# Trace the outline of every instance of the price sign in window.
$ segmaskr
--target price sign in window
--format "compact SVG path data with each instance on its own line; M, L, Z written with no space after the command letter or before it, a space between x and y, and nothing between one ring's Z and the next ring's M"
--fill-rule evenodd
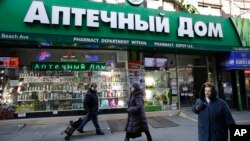
M17 57L0 57L0 68L13 68L14 67L15 68L19 66L19 58Z
M17 57L11 57L10 59L9 66L12 67L18 67L19 65L19 58Z

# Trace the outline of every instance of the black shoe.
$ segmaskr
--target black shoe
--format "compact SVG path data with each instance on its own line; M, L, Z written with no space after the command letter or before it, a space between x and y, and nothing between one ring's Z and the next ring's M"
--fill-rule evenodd
M85 132L81 129L77 129L77 130L79 133L83 133Z
M129 138L125 138L124 141L129 141Z
M97 131L96 134L99 135L104 135L104 132L100 130L101 131Z

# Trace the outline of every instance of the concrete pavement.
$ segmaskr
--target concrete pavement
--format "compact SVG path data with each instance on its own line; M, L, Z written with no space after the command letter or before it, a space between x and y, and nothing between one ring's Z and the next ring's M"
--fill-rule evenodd
M22 119L12 120L0 121L0 140L3 141L60 141L64 140L65 134L61 134L67 126L70 119L77 119L78 117L58 117L58 121L54 118L33 119ZM182 108L178 113L174 114L166 112L156 112L155 115L157 116L162 116L167 119L179 125L175 127L161 128L154 128L149 125L150 130L154 141L197 141L197 115L192 113L190 107L188 108ZM96 135L94 127L92 123L88 123L84 129L86 133L81 134L76 131L70 140L75 141L82 141L80 140L89 141L123 141L125 136L125 132L123 131L111 133L107 120L113 118L126 118L126 114L114 114L112 115L106 115L106 120L104 116L100 118L100 125L104 131L106 135ZM237 123L242 124L250 124L250 111L246 111L240 112L234 111L233 115ZM147 141L144 133L142 137L131 140L132 141ZM147 117L152 116L155 114L147 113ZM48 122L40 122L43 120ZM28 122L30 120L33 122Z

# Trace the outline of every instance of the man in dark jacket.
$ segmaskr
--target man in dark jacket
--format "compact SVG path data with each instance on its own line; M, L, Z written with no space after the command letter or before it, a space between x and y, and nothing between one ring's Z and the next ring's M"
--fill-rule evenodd
M152 141L152 138L150 133L149 130L147 122L146 117L144 110L144 105L143 96L144 92L140 87L138 83L133 83L132 86L131 94L129 100L127 112L128 112L128 117L126 129L126 136L124 141L129 141L129 138L135 138L141 136L142 131L143 132L145 133L147 137L147 141Z
M85 96L84 101L84 106L85 110L87 113L86 117L85 117L80 125L77 129L80 133L83 133L83 129L86 124L87 124L91 119L96 129L96 134L100 135L104 135L104 133L101 129L98 123L98 109L99 111L98 102L97 89L97 85L96 83L92 83L90 87Z
M230 125L235 125L235 122L232 116L229 108L227 104L224 100L217 98L217 94L214 86L212 83L206 82L202 87L200 93L200 98L196 100L196 102L192 109L194 113L198 114L198 131L199 141L228 141L228 130Z

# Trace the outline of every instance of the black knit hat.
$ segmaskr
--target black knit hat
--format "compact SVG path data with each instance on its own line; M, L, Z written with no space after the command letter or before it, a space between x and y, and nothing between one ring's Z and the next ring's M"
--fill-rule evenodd
M139 90L140 89L140 85L137 83L133 83L132 86L133 86L135 90Z
M96 88L97 88L97 83L92 83L90 87L93 88L91 87Z

